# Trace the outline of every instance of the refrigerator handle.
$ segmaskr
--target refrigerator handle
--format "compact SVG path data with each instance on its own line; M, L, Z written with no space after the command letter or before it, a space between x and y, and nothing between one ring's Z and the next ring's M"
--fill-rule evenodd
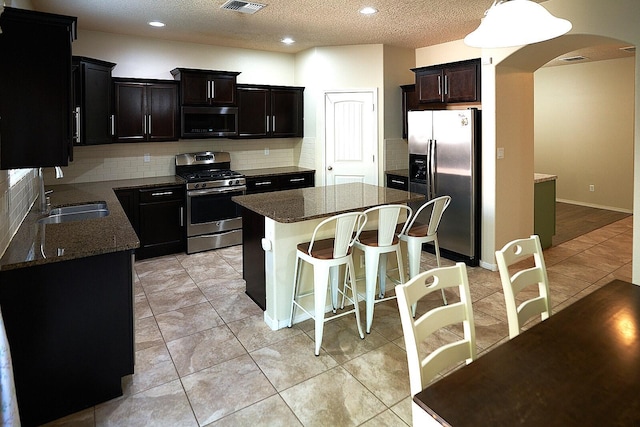
M432 199L436 197L436 169L437 165L436 160L436 146L437 144L435 139L430 140L429 155L429 198Z

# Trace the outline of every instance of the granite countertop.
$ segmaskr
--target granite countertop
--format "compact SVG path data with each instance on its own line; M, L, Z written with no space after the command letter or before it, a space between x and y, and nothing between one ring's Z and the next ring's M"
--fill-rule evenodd
M259 177L279 175L295 173L302 172L316 172L312 169L303 168L295 166L289 166L285 167L263 168L254 169L237 170L246 177Z
M70 205L101 201L105 201L109 210L109 216L81 221L56 224L38 224L37 220L44 216L38 212L40 200L36 201L11 241L0 261L0 270L7 270L32 266L139 248L139 240L113 190L118 189L152 187L184 184L184 179L173 176L87 183L45 186L47 190L54 190L49 196L52 208Z
M358 210L362 210L382 204L405 203L424 200L425 196L420 194L367 184L357 183L350 183L332 186L314 187L239 196L235 196L231 199L245 208L281 223L290 223L325 217L341 213Z
M557 175L534 173L534 183L539 183L547 181L557 180Z

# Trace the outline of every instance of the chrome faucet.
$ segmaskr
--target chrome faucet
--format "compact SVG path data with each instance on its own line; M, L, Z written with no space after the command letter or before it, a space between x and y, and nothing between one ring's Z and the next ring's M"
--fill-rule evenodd
M41 213L48 213L50 205L49 198L45 196L53 191L46 192L44 186L44 179L43 168L40 167L38 170L39 186L40 210ZM60 179L64 176L61 167L55 166L56 179Z

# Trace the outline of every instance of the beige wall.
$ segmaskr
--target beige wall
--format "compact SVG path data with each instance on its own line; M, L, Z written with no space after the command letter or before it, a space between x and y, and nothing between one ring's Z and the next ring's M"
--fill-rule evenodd
M557 183L557 199L583 205L628 212L632 212L633 196L633 150L634 88L635 58L629 58L542 68L535 72L535 172L555 174L559 176ZM589 191L589 185L595 185L595 192Z

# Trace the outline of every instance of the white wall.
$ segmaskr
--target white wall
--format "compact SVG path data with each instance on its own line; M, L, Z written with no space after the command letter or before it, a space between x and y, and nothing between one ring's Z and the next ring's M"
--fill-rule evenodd
M558 199L571 203L626 212L632 212L633 196L633 139L635 58L627 58L542 68L534 72L535 84L534 96L535 112L535 171L558 175L556 186ZM589 191L589 185L595 185L595 191Z
M113 71L113 77L124 77L166 79L173 80L170 70L179 67L241 72L237 82L244 83L282 85L294 85L295 56L291 54L266 52L254 50L223 47L122 35L91 31L79 30L78 37L73 44L73 54L106 60L117 64Z

